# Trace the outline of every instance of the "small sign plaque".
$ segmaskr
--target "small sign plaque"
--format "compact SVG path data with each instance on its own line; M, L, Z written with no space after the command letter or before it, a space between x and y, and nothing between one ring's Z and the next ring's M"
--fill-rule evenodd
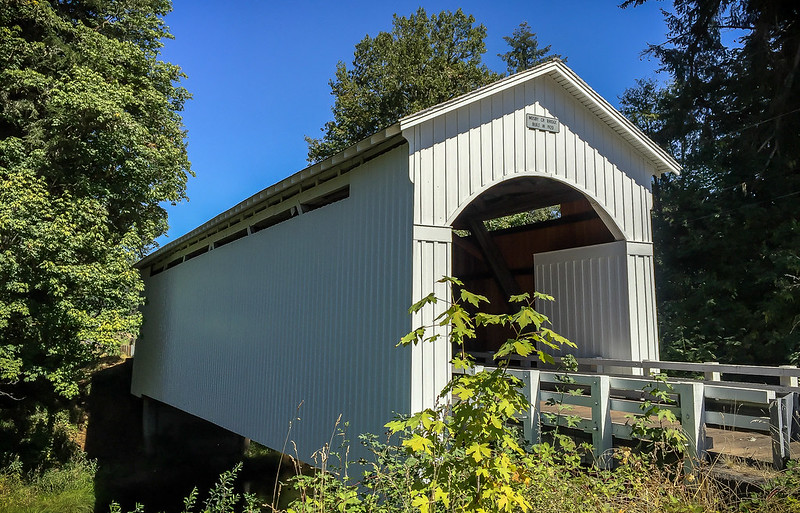
M532 129L541 130L549 132L558 133L560 129L560 122L555 118L548 117L530 114L526 114L526 124L527 128Z

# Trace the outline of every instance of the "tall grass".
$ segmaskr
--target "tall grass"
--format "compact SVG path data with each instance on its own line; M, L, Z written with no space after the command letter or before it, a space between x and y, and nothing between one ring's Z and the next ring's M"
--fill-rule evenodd
M0 513L92 513L95 505L94 480L96 465L82 457L78 457L60 467L52 468L40 473L24 474L18 461L10 465L0 472Z
M625 450L617 451L615 470L599 470L582 466L568 452L577 449L561 447L557 450L547 443L536 447L526 469L514 477L521 482L532 513L562 513L571 512L594 513L800 513L800 463L791 461L788 469L762 484L761 489L744 493L732 489L729 484L716 478L713 465L700 466L691 474L684 473L682 465L657 465L648 458ZM418 504L413 506L411 488L418 464L397 446L376 443L373 438L369 443L375 454L366 476L358 482L345 482L337 477L335 467L326 471L304 467L303 472L283 485L283 491L299 496L284 510L269 505L269 499L241 495L233 491L233 481L240 467L225 473L215 487L206 494L195 491L187 500L185 511L207 511L217 513L251 512L340 513L389 513L422 511ZM24 475L19 465L11 465L0 472L0 513L93 513L95 503L93 480L96 469L94 464L79 458L61 467L48 470L40 474ZM432 505L431 512L457 512L440 504ZM326 453L325 460L336 460L336 455ZM208 498L200 502L198 495Z
M718 477L715 464L700 464L690 473L686 472L683 462L663 463L655 454L638 454L627 449L616 449L614 470L602 470L579 463L586 451L563 439L558 448L548 443L532 447L524 469L512 477L522 485L522 492L529 505L529 513L772 513L800 513L800 461L792 461L786 470L748 490ZM364 513L429 512L454 513L462 511L454 500L448 505L431 497L427 504L415 502L414 482L419 474L419 461L398 446L375 443L373 436L368 443L375 452L366 475L359 483L347 482L319 469L294 479L290 485L297 488L300 498L287 506L290 513ZM495 511L525 511L521 507ZM325 460L336 460L335 455L329 453ZM453 479L462 479L466 476L449 476Z

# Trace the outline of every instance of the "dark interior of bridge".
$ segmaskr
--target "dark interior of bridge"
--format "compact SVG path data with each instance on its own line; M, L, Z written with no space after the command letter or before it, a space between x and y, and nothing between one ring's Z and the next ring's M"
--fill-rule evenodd
M503 182L483 193L466 207L453 224L452 274L461 280L467 290L486 296L491 303L482 310L492 313L511 312L513 307L508 303L509 296L527 292L532 295L536 289L533 254L605 243L615 241L614 236L583 194L566 185L551 179L539 177L526 177ZM479 329L477 339L466 348L472 352L491 352L497 349L510 334L505 328L493 327Z

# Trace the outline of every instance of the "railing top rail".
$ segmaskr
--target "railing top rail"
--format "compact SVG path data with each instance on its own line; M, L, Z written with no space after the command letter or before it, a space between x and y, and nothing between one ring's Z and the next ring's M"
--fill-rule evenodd
M710 396L716 398L721 395L716 390L723 390L730 391L722 395L729 396L738 394L737 389L746 393L754 393L758 392L764 394L782 395L793 392L797 392L797 388L784 386L759 383L699 380L688 378L668 378L667 382L672 385L687 383L703 383ZM656 383L651 377L637 376L625 374L613 374L603 373L611 379L612 388L632 390L640 389L646 385L652 386ZM555 375L564 376L564 372L549 368L530 369L526 368L509 368L509 373L521 379L524 373L532 371L539 374L543 381L552 383L559 382ZM596 378L597 374L578 371L565 373L574 378L579 377L577 384L582 385L589 385L592 379ZM495 369L496 365L480 365L481 369ZM469 373L462 370L452 369L453 374L460 374ZM763 402L759 400L750 402Z
M659 361L651 360L637 361L617 359L595 358L576 358L578 364L589 365L614 366L641 368L655 368L696 372L713 372L737 374L783 377L800 377L800 368L793 366L765 366L732 364Z
M654 368L695 372L710 372L781 377L800 377L800 368L793 366L766 366L731 364L724 364L709 362L704 363L651 360L638 361L618 359L596 358L576 358L578 364L585 365L611 367ZM555 357L557 363L561 358Z
M700 363L694 362L682 362L655 360L636 361L632 360L591 357L575 358L580 365L628 367L635 368L654 368L695 372L712 372L736 374L781 377L800 377L800 368L791 365L779 366L746 365L738 364L727 364L711 362ZM536 358L513 356L510 360L533 364L540 363ZM486 352L477 352L472 354L488 361L493 361L493 354ZM555 362L560 362L561 357L555 357Z

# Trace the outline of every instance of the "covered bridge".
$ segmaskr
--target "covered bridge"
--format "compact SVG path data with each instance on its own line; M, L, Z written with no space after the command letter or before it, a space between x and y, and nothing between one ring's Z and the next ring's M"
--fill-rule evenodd
M652 176L680 170L678 164L560 61L551 61L408 117L336 155L270 186L138 262L146 285L145 323L136 346L132 392L173 406L271 447L282 448L289 422L300 414L290 433L303 458L325 444L340 413L354 432L379 432L395 412L409 413L432 405L450 373L448 344L395 348L400 337L435 315L431 307L411 316L407 307L436 288L442 275L461 277L469 290L487 295L499 309L508 293L539 290L556 296L556 304L542 305L557 330L578 344L577 355L637 360L658 358L650 214ZM553 213L541 221L490 231L484 221L543 207ZM495 342L488 332L474 350L491 351Z

